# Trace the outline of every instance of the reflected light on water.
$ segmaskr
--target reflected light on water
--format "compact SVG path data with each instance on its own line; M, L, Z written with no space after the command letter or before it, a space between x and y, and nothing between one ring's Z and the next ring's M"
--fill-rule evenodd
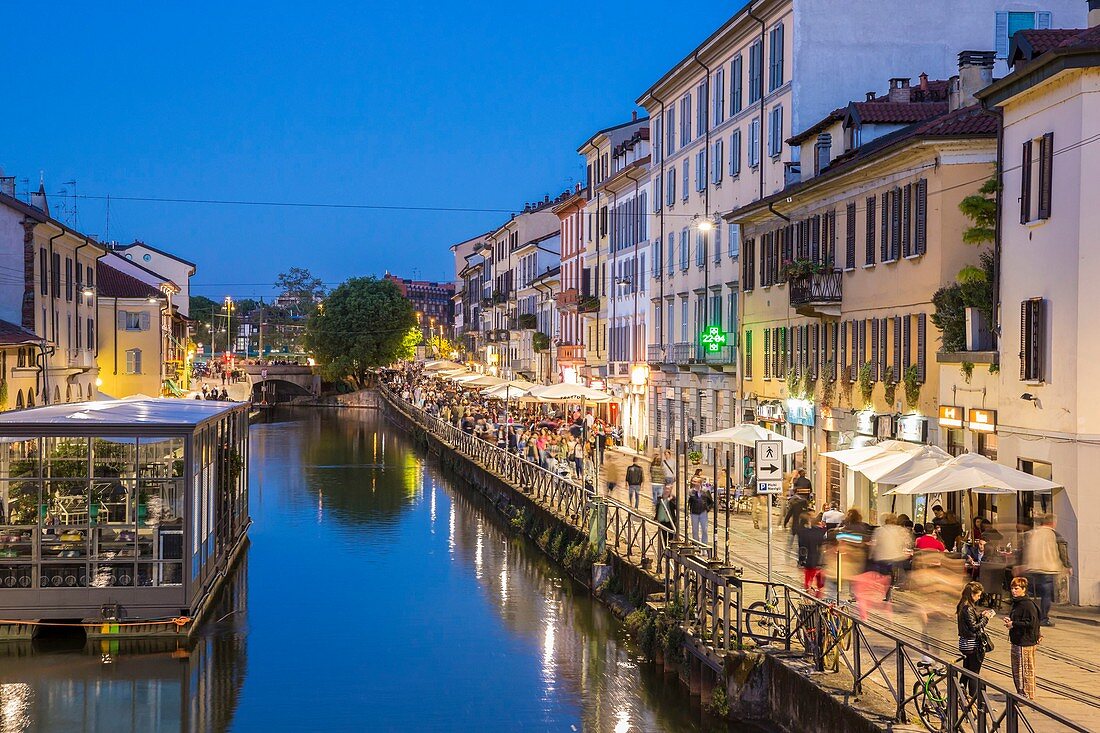
M542 672L546 693L552 693L555 688L556 672L555 644L556 638L556 620L551 614L546 620L546 627L544 633L542 664Z
M627 733L631 730L630 715L629 710L623 709L618 712L616 716L617 720L616 724L614 728L614 733Z
M456 516L456 510L453 502L450 506L449 515L449 537L448 544L450 557L453 557L455 550L455 538Z
M504 545L501 561L501 569L499 578L500 582L500 593L501 607L504 608L507 604L509 599L508 594L508 550L507 545Z
M436 504L437 488L433 479L431 486L430 499L430 525L431 533L435 534L435 525L437 517L437 504Z
M0 684L0 731L7 733L28 730L31 722L29 714L31 701L33 694L30 685L19 683L11 683L9 684Z
M482 519L479 517L477 521L475 561L475 577L480 580L483 576L483 564L484 558L483 554L484 544L484 528Z

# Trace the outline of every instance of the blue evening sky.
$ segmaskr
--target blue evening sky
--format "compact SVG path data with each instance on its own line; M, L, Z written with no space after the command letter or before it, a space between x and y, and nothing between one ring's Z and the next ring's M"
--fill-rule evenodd
M515 209L548 193L554 195L585 176L576 147L598 129L628 120L636 97L740 7L740 2L634 0L630 2L411 2L312 3L23 3L8 10L3 41L9 87L0 128L0 167L35 187L43 174L53 214L102 239L107 233L107 206L101 198L75 198L77 220L60 192L74 179L78 195ZM345 210L114 200L110 206L109 238L123 242L141 239L198 263L192 291L212 297L269 295L274 275L292 266L307 267L328 282L389 270L407 276L449 280L453 267L448 245L504 222L506 214Z

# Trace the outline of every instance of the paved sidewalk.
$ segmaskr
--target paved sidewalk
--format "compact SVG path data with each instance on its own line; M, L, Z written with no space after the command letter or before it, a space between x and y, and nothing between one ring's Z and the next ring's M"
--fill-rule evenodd
M1043 638L1036 655L1039 689L1036 701L1092 729L1100 731L1100 610L1085 607L1064 606L1055 608L1051 615L1057 626L1043 629ZM946 658L958 658L954 600L934 606L928 597L916 592L895 591L891 611L870 611L870 620L878 626ZM731 513L728 535L731 563L745 567L745 578L762 579L766 575L767 531L754 529L750 515ZM772 536L773 578L801 587L802 571L797 565L797 545L788 548L788 533L782 529L782 515L779 508L773 508L773 532ZM1013 689L1007 633L999 619L1008 612L1002 607L989 625L995 649L986 659L982 675L1009 689ZM720 509L718 525L718 558L724 558L726 546L725 513ZM648 485L643 485L639 511L649 515L653 510ZM625 504L629 503L625 485L617 488L612 497Z

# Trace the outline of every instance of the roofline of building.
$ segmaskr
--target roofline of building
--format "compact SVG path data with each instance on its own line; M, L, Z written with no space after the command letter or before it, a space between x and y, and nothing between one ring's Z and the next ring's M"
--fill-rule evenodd
M141 264L117 254L117 251L109 248L106 252L113 253L125 262L160 280L164 285L169 286L173 289L175 293L180 293L182 290L178 284L163 275L143 266ZM119 268L113 266L108 263L104 263L108 266L118 270Z
M49 225L59 229L63 232L84 240L86 244L100 250L102 254L106 249L104 245L88 235L75 230L52 217L38 208L24 202L13 196L0 192L0 203L18 211L40 223Z
M160 249L147 243L140 241L136 241L128 245L118 245L111 248L116 251L129 249L136 246L140 246L189 266L192 270L190 274L194 275L197 269L197 265L178 256Z
M916 145L933 140L942 142L974 140L996 140L996 133L971 134L951 136L901 135L908 127L891 134L898 134L900 138L872 152L864 159L844 161L852 165L842 165L833 170L828 169L817 176L785 188L769 196L750 203L722 215L723 219L731 222L745 217L762 209L766 210L776 203L798 195L803 195L821 185L826 185L843 176L857 172L867 165ZM913 124L922 124L926 121Z
M586 150L593 145L598 138L612 132L640 122L649 122L649 115L642 115L626 122L614 125L596 132L586 141L578 147L577 152L583 155Z
M696 56L703 56L705 52L721 41L732 35L743 26L756 28L758 22L749 16L750 10L759 9L755 6L768 3L777 4L782 0L751 0L702 42L673 66L641 95L636 100L636 104L646 109L646 102L652 98L656 101L655 93L661 90L689 66L703 71L696 61Z
M1051 78L1064 71L1100 66L1100 46L1093 45L1051 49L1017 70L979 91L975 95L986 108L997 106L1011 98Z

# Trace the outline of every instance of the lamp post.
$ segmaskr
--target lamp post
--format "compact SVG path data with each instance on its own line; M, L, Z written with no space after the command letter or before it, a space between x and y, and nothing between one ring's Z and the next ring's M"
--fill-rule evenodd
M227 355L232 356L233 352L231 321L231 316L233 305L232 297L227 295L224 300L224 306L226 311L227 333Z

